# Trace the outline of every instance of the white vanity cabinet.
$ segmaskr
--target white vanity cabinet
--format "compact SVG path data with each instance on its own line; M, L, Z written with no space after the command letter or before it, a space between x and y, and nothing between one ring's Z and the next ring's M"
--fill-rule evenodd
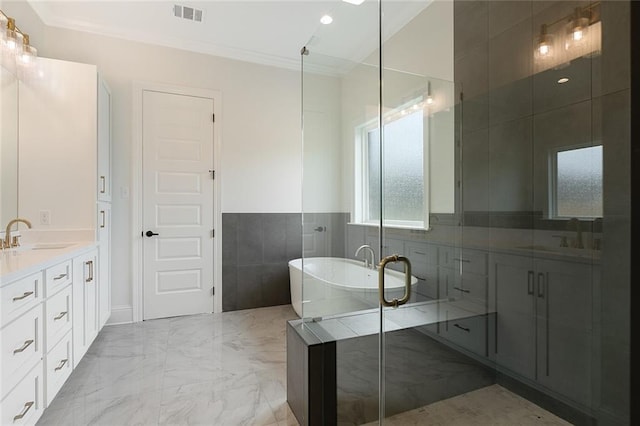
M19 155L19 176L20 210L21 216L32 219L33 231L63 231L67 234L83 232L82 240L95 239L99 242L100 258L103 266L95 273L100 275L103 283L109 283L110 273L110 217L112 194L111 171L112 166L111 91L94 65L38 57L38 66L43 77L19 81L19 130L20 134ZM110 291L107 285L101 295L103 302L99 316L100 324L104 324L110 316ZM48 223L42 223L42 211L48 212Z
M440 326L440 333L442 337L485 358L488 354L488 294L488 254L483 251L471 249L463 249L447 246L439 246L438 250L439 274L439 296L446 299L460 301L470 305L478 315L466 316L454 312L457 308L447 305L442 308L441 314L446 320Z
M111 90L105 81L98 77L97 86L97 100L98 104L97 113L97 142L98 152L97 175L97 192L99 201L111 202L112 196L111 174L112 168L111 135Z
M102 284L111 282L110 272L111 270L111 203L101 202L98 205L98 222L97 239L99 244L98 257L98 276L100 284L99 304L99 323L100 327L104 326L108 319L111 313L111 286Z
M102 283L98 272L100 268L99 245L92 243L62 251L50 250L50 258L43 252L0 253L2 263L0 289L0 424L35 424L45 409L52 401L96 337L103 324L101 306L109 306L102 298L110 294L101 287L109 286L108 282ZM11 269L16 258L20 260L16 265L29 264L25 271Z
M96 250L92 251L73 259L74 280L73 283L73 298L75 319L74 324L73 344L74 366L75 368L95 338L100 328L99 319L99 287L98 276L96 275L97 267L98 254Z
M586 262L544 259L527 256L495 254L493 260L492 278L496 294L496 329L495 360L501 366L580 404L588 405L592 398L591 388L594 377L587 373L597 361L592 357L594 341L593 318L593 300L594 289L598 288L599 265Z

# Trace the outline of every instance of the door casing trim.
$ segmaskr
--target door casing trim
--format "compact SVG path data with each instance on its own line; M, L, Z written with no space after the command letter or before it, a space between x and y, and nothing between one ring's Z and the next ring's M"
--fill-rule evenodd
M144 91L151 91L213 99L215 116L213 144L214 157L213 166L216 171L214 182L214 228L216 232L214 240L214 273L213 282L215 288L213 312L217 313L222 312L222 239L221 180L222 176L220 172L221 158L222 110L222 92L215 90L187 87L144 81L134 81L132 89L133 113L132 127L131 164L132 185L131 190L131 241L132 263L131 272L132 294L132 322L140 322L144 319L143 266L144 260L142 238L140 234L143 224L142 211L142 185L143 181L142 158L143 125L142 121L143 95Z

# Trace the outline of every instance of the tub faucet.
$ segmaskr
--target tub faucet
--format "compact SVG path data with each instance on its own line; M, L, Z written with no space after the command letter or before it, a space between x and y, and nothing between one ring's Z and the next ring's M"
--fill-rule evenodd
M367 251L370 255L371 258L370 263L365 252L364 261L365 268L367 268L376 269L375 260L375 254L373 250L370 246L365 244L361 246L357 249L355 253L355 257L358 257L359 253L363 250Z
M568 223L568 227L571 228L569 229L574 228L576 235L575 240L572 241L572 247L574 248L583 249L584 247L581 227L579 219L575 218L571 218Z
M3 241L1 241L1 248L8 248L15 247L19 245L17 235L12 242L11 235L11 227L15 224L21 222L25 224L28 228L32 228L31 222L26 219L21 218L17 218L12 220L7 224L5 232L5 237Z

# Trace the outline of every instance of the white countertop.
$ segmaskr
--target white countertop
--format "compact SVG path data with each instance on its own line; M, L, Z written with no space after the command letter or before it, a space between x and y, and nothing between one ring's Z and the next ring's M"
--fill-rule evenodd
M32 250L25 246L20 248L0 251L0 287L22 277L39 271L69 259L95 248L98 244L94 241L69 242L69 246L62 248L44 249Z

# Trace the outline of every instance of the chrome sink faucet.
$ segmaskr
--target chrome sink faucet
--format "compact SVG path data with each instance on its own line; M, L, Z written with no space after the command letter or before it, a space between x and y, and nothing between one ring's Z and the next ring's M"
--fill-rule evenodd
M10 248L19 246L19 241L17 235L11 239L11 227L15 224L22 222L29 228L33 227L29 220L21 218L17 218L10 221L7 225L5 231L5 237L2 241L1 247L2 249L6 248Z
M373 250L370 246L365 244L365 245L360 246L356 251L354 256L357 257L362 250L364 250L370 254L370 263L368 257L367 259L367 254L366 252L364 258L364 262L365 268L367 268L376 269L375 260L375 254Z

